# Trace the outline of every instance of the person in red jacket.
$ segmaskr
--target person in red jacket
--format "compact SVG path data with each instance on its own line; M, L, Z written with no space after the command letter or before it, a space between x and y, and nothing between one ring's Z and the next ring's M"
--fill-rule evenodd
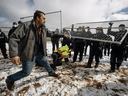
M51 64L51 67L54 69L52 70L56 70L56 66L58 66L62 65L62 59L64 58L66 63L68 63L69 60L68 59L70 52L73 51L74 48L72 44L71 46L67 47L69 46L63 46L59 48L56 50L55 49L52 55L51 55L53 59L53 64Z

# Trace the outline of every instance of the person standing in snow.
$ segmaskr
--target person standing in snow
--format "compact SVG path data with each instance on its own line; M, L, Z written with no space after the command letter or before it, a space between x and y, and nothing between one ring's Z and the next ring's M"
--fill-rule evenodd
M20 61L22 62L22 70L14 74L7 76L7 79L5 81L9 90L14 90L14 82L23 78L29 75L30 75L31 72L34 64L35 63L35 59L40 65L43 65L49 74L49 76L51 76L58 77L58 76L50 66L49 63L45 57L46 55L46 37L50 37L54 36L57 37L61 35L63 38L63 36L67 38L68 38L68 35L54 34L49 31L45 26L46 19L45 17L45 13L37 10L34 14L34 19L30 21L22 23L15 31L11 34L9 42L9 52L11 60L11 62L17 65L21 62Z
M85 44L85 40L83 39L79 39L75 38L74 40L74 44L73 45L75 46L74 51L73 61L70 63L75 63L76 62L78 53L80 53L79 56L79 62L82 62L83 54ZM77 30L78 33L82 33L83 32L81 27L80 26Z
M8 58L6 52L6 44L4 44L8 42L6 35L2 32L1 28L0 30L0 48L5 59L7 59Z
M52 46L53 48L52 49L52 53L55 49L55 44L58 50L59 47L59 41L60 37L56 38L58 37L51 37ZM59 29L57 29L53 32L56 34L57 33L58 34L59 33Z
M111 49L111 55L110 62L111 68L109 72L110 73L115 72L115 66L117 66L117 70L119 70L120 67L122 62L123 62L123 56L124 58L123 54L124 56L124 51L126 47L126 45L128 42L128 34L124 40L121 45L116 44L112 44L111 47L112 51ZM121 39L121 36L128 31L126 30L125 29L125 25L124 24L120 24L119 27L119 31L115 32L116 31L111 31L111 28L113 24L109 23L110 27L108 29L108 33L106 34L115 36L114 42L115 41L118 39Z
M99 64L100 60L100 57L102 53L102 42L96 41L91 41L90 52L89 54L88 65L84 67L86 68L92 68L91 65L93 61L93 57L95 56L96 65L93 67L97 68ZM97 27L99 28L96 28L96 34L92 34L95 36L92 36L96 38L99 37L100 35L104 35L103 34L101 30L101 28Z

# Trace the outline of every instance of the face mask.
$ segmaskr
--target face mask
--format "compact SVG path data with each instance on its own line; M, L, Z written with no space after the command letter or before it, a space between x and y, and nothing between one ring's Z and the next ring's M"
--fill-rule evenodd
M17 25L13 25L13 27L17 27Z

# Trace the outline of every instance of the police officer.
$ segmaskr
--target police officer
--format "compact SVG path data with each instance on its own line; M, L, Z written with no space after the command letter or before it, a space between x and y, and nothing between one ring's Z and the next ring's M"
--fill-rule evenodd
M92 41L91 44L90 48L90 52L88 61L88 65L84 67L87 68L91 68L91 64L93 60L94 55L95 57L95 59L96 63L95 68L97 68L99 64L100 60L99 60L102 53L102 42L94 41ZM103 34L101 30L98 28L96 30L96 34L93 34L95 35L92 37L97 38L99 37L99 35Z
M55 49L55 44L58 50L59 47L59 41L60 37L51 37L52 46L53 48L52 49L52 53ZM56 34L54 33L59 33L59 29L57 29L52 33Z
M13 25L8 34L8 38L9 38L11 34L15 31L17 27L17 23L15 22L13 22Z
M86 40L85 43L85 50L84 55L86 56L87 47L91 45L91 41L90 40ZM87 37L90 38L92 34L90 31L90 29L91 28L87 27L87 31L86 34L87 32Z
M5 43L8 42L7 39L6 35L3 33L1 29L0 30L0 47L3 55L6 60L8 58L6 52L6 47Z
M74 51L74 55L72 63L76 62L77 57L78 53L80 53L79 58L79 62L81 62L83 57L83 52L85 44L85 40L83 39L74 39L74 44L73 45L75 46ZM77 32L81 32L81 35L83 31L81 27L80 26L77 30Z
M117 70L119 70L120 67L123 60L123 56L124 50L126 46L128 36L128 34L124 40L121 45L116 44L112 44L111 48L112 46L111 55L110 62L111 68L109 72L110 73L115 72L115 66L117 66ZM125 29L125 25L124 24L120 24L119 27L119 31L118 32L112 31L111 30L112 24L108 24L111 26L108 28L108 33L107 34L115 36L115 40L113 41L117 41L117 39L121 39L118 37L122 37L120 36L128 31L126 30Z

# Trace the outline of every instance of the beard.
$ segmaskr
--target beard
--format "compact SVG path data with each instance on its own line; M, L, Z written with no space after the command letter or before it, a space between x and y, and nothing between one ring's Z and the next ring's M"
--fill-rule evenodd
M40 27L44 26L45 22L39 21L39 23Z

